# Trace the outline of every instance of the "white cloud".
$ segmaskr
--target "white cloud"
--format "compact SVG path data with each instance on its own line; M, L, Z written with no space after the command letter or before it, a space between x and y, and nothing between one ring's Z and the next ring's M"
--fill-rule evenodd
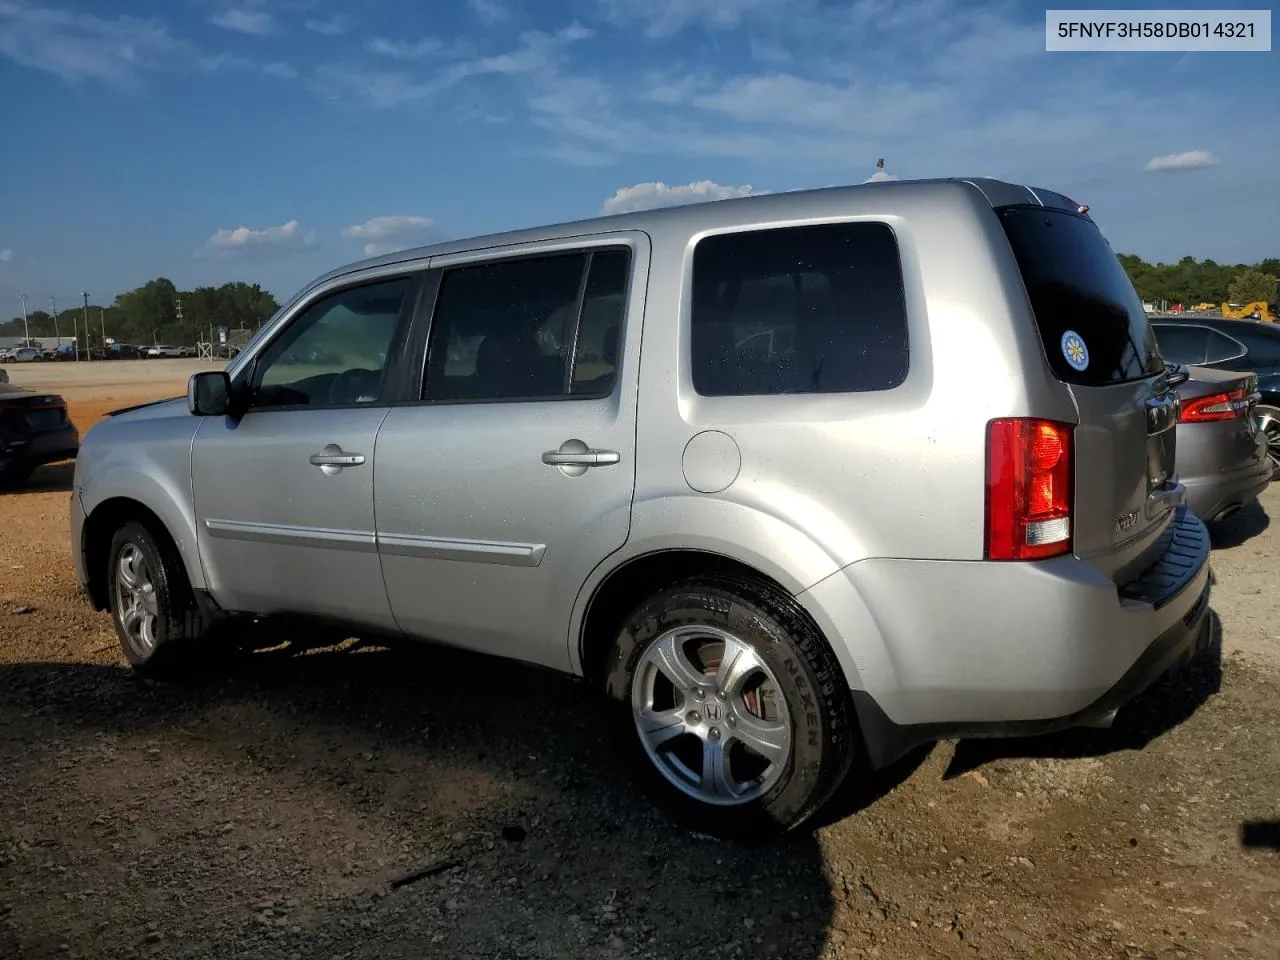
M405 215L376 216L363 223L345 227L341 233L345 238L381 241L419 237L429 232L433 226L433 220L421 216ZM366 252L376 245L371 244L366 247Z
M231 252L256 248L286 248L307 246L314 242L314 235L301 230L299 222L295 219L279 226L256 229L241 226L232 230L221 229L214 233L205 244L207 250L214 252Z
M515 48L502 54L457 60L441 67L425 78L404 73L375 70L339 63L322 65L317 69L313 85L318 95L335 102L356 101L377 108L387 108L429 98L474 77L496 75L529 77L534 82L529 89L543 90L549 81L558 80L557 60L567 45L594 37L594 31L575 23L553 33L530 31L522 33ZM378 41L378 51L391 56L410 54L416 50L416 44L400 46L394 41ZM463 47L452 47L442 53L451 56L462 53Z
M189 45L175 38L161 21L127 16L108 18L57 8L0 0L0 54L24 66L49 72L72 84L92 79L122 89L135 88L140 71L179 63L190 51Z
M407 249L407 245L402 243L366 243L363 248L363 253L365 257L374 257Z
M253 6L225 9L212 16L209 23L230 31L259 36L267 35L275 32L276 24L271 14Z
M598 0L606 16L620 24L644 23L647 36L657 38L670 36L693 24L702 23L713 29L730 29L757 14L769 12L774 8L785 7L791 12L811 5L810 0L801 0L787 4L779 4L774 0Z
M601 212L604 216L702 202L757 195L767 192L756 190L751 185L725 186L709 180L705 180L672 187L662 182L644 182L621 188L602 205Z
M0 249L0 262L12 262L14 258L14 251L10 248Z
M509 21L512 17L512 12L508 7L496 0L468 0L468 5L484 25L490 26Z
M395 59L409 60L423 58L439 53L444 49L444 44L440 40L433 38L427 38L414 42L377 38L370 41L367 46L370 52Z
M304 25L306 30L325 36L338 36L344 34L350 28L347 19L339 15L326 19L308 19Z
M868 183L893 181L899 178L895 175L891 174L882 169L879 169L863 182Z
M298 77L298 71L286 62L280 62L267 63L262 69L264 73L285 79L294 79Z
M1149 171L1157 171L1202 168L1214 165L1217 161L1213 154L1207 151L1198 150L1152 157L1147 163L1145 169Z

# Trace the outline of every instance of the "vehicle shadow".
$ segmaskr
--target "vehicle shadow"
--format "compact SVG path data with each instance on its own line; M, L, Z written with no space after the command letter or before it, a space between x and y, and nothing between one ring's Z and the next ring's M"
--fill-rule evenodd
M69 493L72 489L75 465L74 459L38 467L24 483L18 486L0 489L0 493L7 494L58 493Z
M808 833L770 845L740 846L701 837L671 823L637 792L604 731L604 708L579 682L546 671L438 648L364 647L301 651L288 646L242 656L200 683L164 684L140 679L122 667L56 663L1 665L0 801L10 813L0 831L0 851L10 831L40 835L75 830L98 850L76 850L79 861L151 856L119 841L142 824L165 837L154 861L128 862L129 872L166 871L156 884L200 876L174 903L152 904L132 929L92 912L116 908L63 898L58 879L39 876L43 898L12 935L34 954L53 953L81 927L94 950L109 954L144 942L147 921L175 931L190 956L561 957L783 956L803 960L822 956L835 906L816 838ZM265 926L255 903L297 897L289 928ZM0 857L0 901L13 896L15 862ZM85 789L64 791L53 781L74 769ZM175 802L173 784L205 784L194 792ZM147 773L171 755L174 768ZM350 843L333 839L348 822ZM56 812L40 801L57 796ZM271 853L245 853L272 843Z
M1220 690L1222 678L1222 625L1217 613L1211 609L1209 614L1211 636L1208 648L1194 660L1164 676L1122 708L1110 728L1079 728L1039 737L959 741L944 777L950 779L999 759L1075 759L1100 756L1123 751L1139 751L1159 737L1184 723L1211 697Z
M1280 819L1269 821L1254 821L1246 822L1241 825L1240 837L1242 849L1250 850L1260 850L1280 852Z
M1270 522L1269 516L1260 502L1255 499L1227 519L1208 525L1212 547L1216 549L1229 549L1239 546L1256 537L1268 529Z

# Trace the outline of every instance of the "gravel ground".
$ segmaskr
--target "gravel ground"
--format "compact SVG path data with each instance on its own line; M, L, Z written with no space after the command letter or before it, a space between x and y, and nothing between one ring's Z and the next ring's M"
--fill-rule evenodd
M555 675L453 652L344 645L311 651L284 647L238 659L199 683L169 686L139 681L126 670L105 615L92 615L76 591L66 532L69 467L40 470L30 490L0 498L0 957L427 958L827 958L1276 958L1280 932L1280 853L1242 846L1242 824L1280 819L1280 648L1274 580L1280 537L1266 517L1280 509L1280 489L1215 532L1215 614L1221 646L1122 711L1115 728L1028 740L938 745L876 779L877 800L865 807L840 797L817 831L765 850L737 847L677 830L634 794L604 735L599 706L579 684ZM87 389L72 411L83 428L103 404Z

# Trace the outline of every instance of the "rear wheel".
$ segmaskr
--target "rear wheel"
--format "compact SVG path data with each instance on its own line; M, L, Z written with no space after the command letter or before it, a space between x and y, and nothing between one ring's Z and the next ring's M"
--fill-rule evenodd
M1260 432L1264 433L1267 443L1267 453L1272 465L1272 478L1280 477L1280 407L1268 405L1258 405L1253 412Z
M168 538L137 521L128 521L115 534L110 545L108 578L110 610L123 653L137 671L150 675L179 674L191 665L207 637L209 626L199 610L180 558Z
M793 829L816 811L836 791L858 749L848 691L835 657L792 599L754 583L722 580L690 580L661 591L632 613L614 643L607 680L616 735L643 783L671 814L706 833L736 838L761 837Z

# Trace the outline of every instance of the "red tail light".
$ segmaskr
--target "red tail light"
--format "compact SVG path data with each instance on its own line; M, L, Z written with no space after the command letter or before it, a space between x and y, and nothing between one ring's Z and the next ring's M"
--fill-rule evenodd
M1073 437L1071 425L1031 418L996 419L988 423L986 491L986 558L992 560L1028 560L1049 558L1071 552Z
M1179 422L1188 423L1200 423L1232 420L1241 415L1247 394L1245 390L1240 389L1227 393L1220 393L1185 401L1181 405Z

